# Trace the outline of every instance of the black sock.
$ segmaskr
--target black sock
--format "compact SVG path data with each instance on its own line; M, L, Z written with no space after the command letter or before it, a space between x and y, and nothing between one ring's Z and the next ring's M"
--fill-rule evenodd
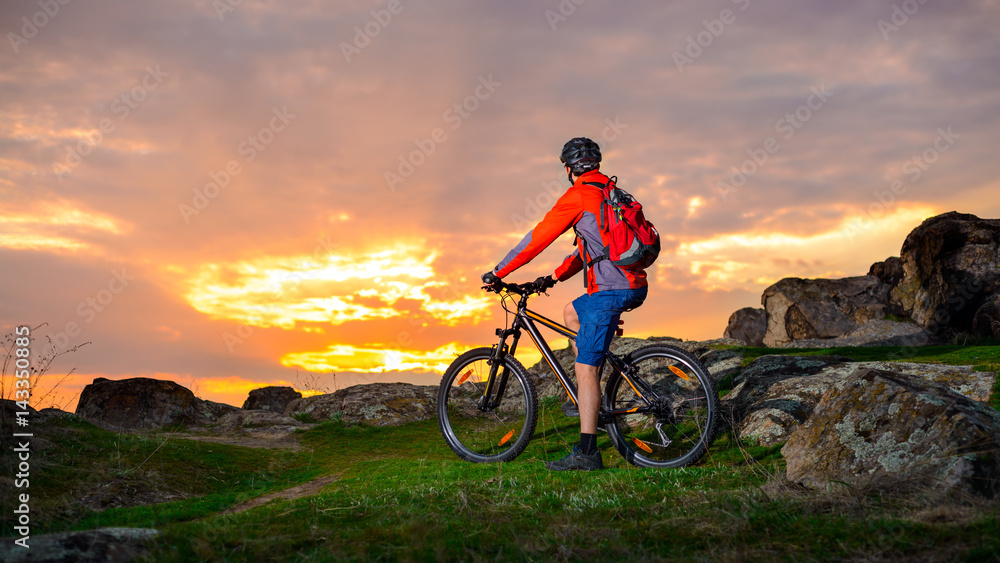
M596 434L591 434L581 433L579 447L580 452L585 455L593 455L597 453L596 438Z

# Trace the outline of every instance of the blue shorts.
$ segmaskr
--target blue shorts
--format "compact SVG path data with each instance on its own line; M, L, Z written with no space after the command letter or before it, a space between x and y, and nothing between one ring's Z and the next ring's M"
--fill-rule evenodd
M646 297L648 287L633 289L599 291L592 294L585 294L573 301L573 306L578 316L581 325L576 340L578 352L576 362L596 367L600 366L608 350L622 312L635 308L642 304Z

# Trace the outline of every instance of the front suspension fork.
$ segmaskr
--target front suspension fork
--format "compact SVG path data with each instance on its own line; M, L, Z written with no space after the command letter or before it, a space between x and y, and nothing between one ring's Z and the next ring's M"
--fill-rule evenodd
M502 401L508 380L509 374L505 361L507 355L514 356L521 331L516 327L511 329L497 329L496 333L500 340L498 344L493 346L493 353L488 361L491 367L485 391L480 401L480 410L489 411L496 409ZM509 347L506 342L507 336L513 336L513 341Z

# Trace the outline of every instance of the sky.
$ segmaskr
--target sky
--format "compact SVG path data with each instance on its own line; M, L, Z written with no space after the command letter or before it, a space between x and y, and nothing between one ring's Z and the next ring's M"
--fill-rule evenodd
M759 304L762 290L784 277L831 278L864 275L872 263L897 254L907 233L928 217L951 210L1000 218L1000 35L1000 2L993 0L923 0L610 2L606 0L480 1L375 0L361 1L169 0L156 1L4 0L0 10L0 335L31 326L32 362L46 374L35 382L32 404L73 409L81 389L95 378L155 377L179 382L200 397L240 406L251 388L288 384L308 394L376 381L434 383L457 353L494 342L493 330L507 321L496 296L480 291L478 281L531 229L568 186L557 156L566 139L587 135L603 147L602 170L638 198L663 237L664 250L649 272L651 290L644 306L625 316L625 335L708 339L721 337L732 311ZM508 279L525 282L551 272L573 248L570 233ZM556 319L584 285L575 277L531 302L536 311ZM524 363L538 359L524 342ZM4 397L13 385L6 367Z

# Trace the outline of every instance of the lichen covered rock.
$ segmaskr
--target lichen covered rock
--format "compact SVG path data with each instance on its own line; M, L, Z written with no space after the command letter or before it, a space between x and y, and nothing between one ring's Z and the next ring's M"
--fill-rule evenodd
M946 343L936 335L914 323L884 320L870 320L858 326L842 336L825 339L807 339L792 341L786 345L791 348L867 347L876 346L920 346Z
M126 528L101 528L92 530L66 532L31 536L28 550L16 544L11 540L5 540L0 546L0 559L9 563L32 562L46 561L51 562L100 562L123 563L139 559L148 555L148 544L160 533L154 529Z
M856 362L838 356L795 356L773 355L759 358L746 367L734 380L735 386L722 400L723 419L732 425L740 437L753 439L762 445L772 445L787 440L791 434L810 417L823 395L832 387L862 369L876 369L912 375L940 384L975 401L987 402L996 377L996 373L975 371L972 366L957 366L895 362Z
M786 460L788 480L813 488L824 488L833 481L860 487L875 484L906 484L935 487L941 490L994 498L1000 490L1000 413L985 404L968 398L940 384L918 376L890 371L862 368L833 386L825 393L807 421L794 431L781 451Z
M339 419L345 422L362 424L372 426L394 426L410 422L436 417L436 402L438 386L420 386L403 383L375 383L377 384L355 385L329 394L307 397L293 401L285 410L285 414L290 416L301 412L320 422L332 419Z

